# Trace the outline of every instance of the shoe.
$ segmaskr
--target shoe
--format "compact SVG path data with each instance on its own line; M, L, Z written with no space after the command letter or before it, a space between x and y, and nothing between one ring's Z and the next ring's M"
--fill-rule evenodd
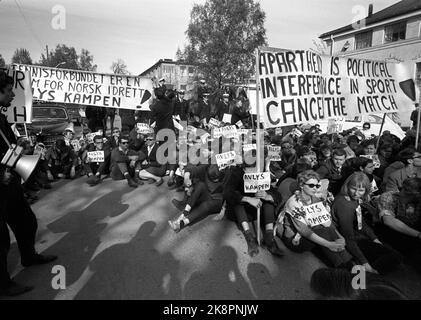
M34 254L31 258L27 259L22 259L22 261L21 262L24 267L28 267L33 265L37 265L46 264L56 260L57 258L57 256L52 255L48 255Z
M174 199L173 198L172 203L179 211L183 211L187 203L187 201L183 200L179 201L181 200Z
M284 256L284 252L280 249L278 247L275 241L273 241L271 245L267 246L266 246L270 253L274 255L279 257L283 257Z
M167 186L170 187L174 186L175 184L175 180L173 176L171 179L170 177L167 183Z
M169 220L168 223L171 229L172 229L177 233L181 230L180 225L180 221L178 220Z
M134 180L133 181L139 185L144 185L144 182L139 179L136 177L132 179Z
M138 186L138 184L131 179L128 179L128 185L133 188L137 188Z
M259 252L257 240L256 239L250 231L246 232L244 232L244 234L248 247L248 254L252 257L256 256Z
M28 286L22 285L16 282L11 280L5 288L0 288L0 296L10 296L8 297L20 295L30 291L33 290L34 287L32 286Z
M154 179L148 179L147 182L148 180L148 184L152 184L156 182L155 181Z
M156 182L155 185L158 186L162 185L164 181L162 178Z

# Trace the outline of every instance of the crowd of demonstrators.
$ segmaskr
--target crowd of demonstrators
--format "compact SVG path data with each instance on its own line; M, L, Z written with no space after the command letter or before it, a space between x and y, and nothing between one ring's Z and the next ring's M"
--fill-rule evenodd
M122 129L112 127L110 136L105 135L103 110L92 108L87 111L89 127L82 138L75 138L73 130L69 129L49 149L34 137L29 141L22 141L26 154L40 154L40 160L33 174L24 186L36 185L47 188L51 187L50 182L58 179L84 176L88 185L97 187L108 175L114 180L127 180L129 187L136 188L146 182L184 194L182 200L173 199L173 203L180 212L167 222L176 233L213 214L219 219L224 215L235 223L244 235L244 244L251 258L258 255L260 249L257 234L262 233L262 245L277 258L287 254L279 243L294 252L310 251L323 260L327 266L349 275L354 266L362 265L368 273L384 275L399 269L403 261L409 261L421 272L421 149L416 150L412 129L402 141L390 132L374 137L366 132L370 129L366 123L362 131L356 128L331 134L322 133L319 126L307 124L285 127L280 130L262 130L264 145L261 161L256 161L256 122L250 113L250 102L243 88L225 88L213 91L202 81L192 99L184 100L185 91L168 90L162 78L155 89L155 98L147 115L131 110L118 110L122 120ZM244 176L251 176L262 171L270 172L270 184L262 190L247 189ZM219 155L234 150L234 158L225 163L218 162ZM174 133L174 141L156 139L163 130ZM171 145L165 154L174 161L163 161L160 146ZM31 249L29 261L45 261ZM318 276L329 274L333 277L336 271L315 275L314 283L317 291ZM32 219L32 212L27 205L22 211ZM3 271L2 289L10 280ZM2 242L2 255L7 254L6 240ZM2 229L7 222L7 216L2 213ZM26 232L32 236L36 230L36 225ZM10 211L10 202L0 207ZM259 213L261 217L261 225L255 225ZM163 185L165 175L169 176L167 186ZM6 180L2 172L2 187ZM28 249L20 246L21 252ZM8 148L2 146L2 152Z

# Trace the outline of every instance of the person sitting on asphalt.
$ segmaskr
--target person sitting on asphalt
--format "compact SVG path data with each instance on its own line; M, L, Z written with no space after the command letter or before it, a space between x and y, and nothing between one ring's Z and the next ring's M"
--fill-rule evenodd
M111 151L111 163L110 167L111 177L114 180L121 180L126 179L130 187L137 188L138 185L142 185L144 183L138 179L137 175L139 171L138 161L139 157L138 153L132 150L130 150L128 146L129 142L129 138L126 134L119 137L119 146Z
M139 129L136 125L131 131L129 135L129 148L134 151L139 152L142 148L145 143L145 134L140 133L140 127Z
M75 133L72 127L69 127L65 129L63 133L64 139L65 142L67 146L71 146L73 149L71 142L74 138Z
M141 170L139 173L139 178L144 180L148 180L151 184L155 182L156 186L160 186L163 182L162 178L166 172L166 165L160 164L157 158L157 150L160 145L156 142L156 138L154 133L150 133L146 138L145 143L139 153L139 162L141 165Z
M121 134L121 133L120 129L115 127L112 131L112 135L108 141L111 150L119 146L119 137Z
M283 212L279 215L277 232L287 247L294 252L298 252L311 251L315 249L323 255L333 267L345 268L350 270L354 264L351 255L345 250L345 239L337 230L331 219L330 210L327 198L325 201L316 196L317 192L321 187L320 181L320 177L314 170L308 170L299 174L297 178L300 190L290 197L286 203ZM314 204L318 204L317 209L323 217L319 219L311 219L313 210L316 210Z
M383 193L378 199L377 204L381 223L375 226L375 231L379 236L380 240L388 243L394 248L406 256L411 257L418 269L421 270L421 178L409 178L403 181L403 186L401 191L391 191Z
M192 185L191 195L187 201L187 203L183 209L183 211L176 219L168 221L171 228L176 232L178 232L189 224L204 218L209 215L219 213L221 210L223 202L223 173L219 171L218 166L213 164L214 165L203 165L193 168L191 172L193 184Z
M341 188L343 179L341 173L342 167L346 159L346 152L342 149L333 149L332 159L325 162L317 169L317 173L319 174L321 179L329 179L329 190L334 196L339 193Z
M261 209L262 218L264 226L264 243L268 250L274 255L282 257L283 253L278 247L275 241L274 236L275 209L276 205L275 201L277 197L270 192L262 191L255 193L246 193L244 190L244 173L253 173L257 172L256 164L248 164L247 161L243 161L243 165L228 168L226 182L224 188L223 195L227 205L227 217L238 223L242 230L248 246L248 253L252 258L259 253L257 240L250 227L249 223L257 219L257 208ZM251 159L251 152L247 151L244 156L245 159Z
M349 176L342 187L341 192L335 199L332 206L332 217L340 233L344 236L346 243L346 248L358 264L364 266L366 271L376 273L385 274L396 270L399 266L401 262L400 255L396 252L383 245L368 224L363 214L361 205L364 201L367 202L372 188L369 178L362 172L356 172Z
M50 149L46 153L45 158L48 164L48 168L47 173L49 180L60 178L67 178L74 179L76 175L76 167L78 164L78 159L77 155L69 145L68 147L63 139L58 139Z
M82 159L85 169L85 171L88 177L87 183L92 186L96 185L101 182L101 180L105 175L109 173L110 162L111 158L111 152L108 148L104 147L103 138L98 135L94 137L94 145L89 145L87 149L83 154ZM96 162L92 162L89 158L89 152L103 152L103 161Z

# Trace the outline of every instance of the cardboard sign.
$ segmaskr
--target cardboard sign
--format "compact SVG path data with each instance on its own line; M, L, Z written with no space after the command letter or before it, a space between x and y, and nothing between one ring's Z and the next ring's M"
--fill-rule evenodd
M212 129L214 128L218 128L222 126L222 122L214 118L210 118L209 122L208 123L208 127Z
M243 151L246 152L252 150L257 150L257 148L256 144L244 144L243 147Z
M28 72L10 69L5 72L13 78L13 92L15 96L12 101L11 104L6 110L0 109L0 113L1 112L6 115L7 119L9 123L32 123L32 95L31 80L30 73Z
M97 151L87 152L88 163L89 162L104 162L104 152L102 149L101 151Z
M380 168L381 164L379 159L378 156L379 155L359 155L362 157L367 158L373 160L374 168Z
M303 208L306 214L305 219L307 223L310 227L314 227L323 224L330 224L331 222L331 216L330 214L325 207L321 201L317 203L311 205L305 206Z
M270 189L271 183L270 172L263 172L261 173L246 173L243 175L244 185L244 192L249 193L255 193L259 191L263 191L268 190Z
M224 153L220 154L216 154L215 156L219 169L221 170L232 165L235 165L235 159L236 155L235 151L231 151Z
M270 161L282 161L281 156L281 147L279 146L267 146L268 150L268 157Z
M239 128L242 128L244 126L241 120L238 121L238 123L237 121L235 125Z
M238 137L237 129L235 125L231 125L229 126L222 127L220 128L216 128L212 130L212 137L214 138L218 138L222 136L223 136L226 138L234 138Z
M231 123L232 116L233 115L229 114L224 113L222 121L224 123Z
M137 133L146 135L150 133L151 131L151 127L146 123L137 123L136 125L137 129Z
M34 98L40 100L61 103L66 103L113 108L123 108L127 109L149 111L149 105L152 101L153 83L150 78L98 73L84 71L52 68L41 66L33 66L16 64L12 66L13 70L29 72L31 77L31 84Z
M247 135L252 133L252 130L250 129L245 129L239 128L241 129L237 129L237 133L240 137L242 135Z
M404 91L405 84L413 78L412 68L409 63L398 63L381 61L358 59L354 57L324 56L313 51L264 48L260 51L257 68L260 87L259 93L263 103L263 111L265 128L281 127L301 123L316 123L321 120L336 117L349 118L363 114L400 112L413 103L411 99Z

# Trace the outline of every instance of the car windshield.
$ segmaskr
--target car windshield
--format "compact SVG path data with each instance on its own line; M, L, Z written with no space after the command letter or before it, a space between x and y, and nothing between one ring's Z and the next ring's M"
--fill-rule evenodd
M65 110L61 108L40 108L37 107L33 108L33 118L43 118L62 119L67 119L67 116Z

